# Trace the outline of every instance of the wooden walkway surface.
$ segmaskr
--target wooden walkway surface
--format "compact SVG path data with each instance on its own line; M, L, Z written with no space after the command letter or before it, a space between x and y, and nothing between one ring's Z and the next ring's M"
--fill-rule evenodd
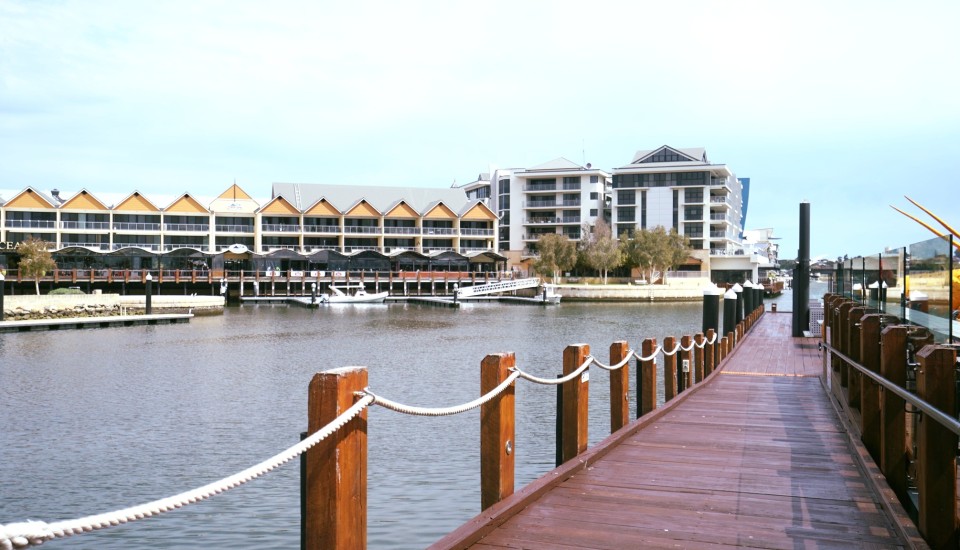
M790 337L790 315L766 314L737 349L721 372L685 399L612 448L586 468L542 491L524 489L437 543L436 547L513 548L695 548L712 547L800 548L901 547L905 545L859 466L849 439L817 377L823 368L816 340Z

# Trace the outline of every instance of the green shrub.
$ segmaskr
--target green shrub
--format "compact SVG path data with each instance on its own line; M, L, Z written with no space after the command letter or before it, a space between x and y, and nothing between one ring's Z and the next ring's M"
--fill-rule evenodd
M78 288L68 288L62 287L53 290L49 292L49 295L85 295L85 292Z

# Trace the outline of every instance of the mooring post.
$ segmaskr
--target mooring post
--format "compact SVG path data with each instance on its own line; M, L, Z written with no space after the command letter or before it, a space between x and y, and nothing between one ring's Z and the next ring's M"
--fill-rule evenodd
M619 369L610 373L610 398L611 434L629 423L628 393L629 389L629 364ZM612 343L609 350L609 360L611 365L618 364L628 358L629 347L627 341L618 341Z
M364 410L334 433L306 452L306 476L305 489L307 493L305 512L306 550L316 550L332 548L345 549L366 549L367 507L367 411ZM362 367L345 367L316 374L310 382L308 401L308 434L313 434L350 408L356 401L356 394L367 386L367 370Z
M694 357L693 364L693 383L699 383L704 379L705 373L705 352L706 350L704 334L698 333L694 335L695 346L693 352Z
M891 391L883 390L881 394L880 419L881 429L880 468L891 488L902 502L907 502L909 497L907 493L907 470L905 400ZM897 386L906 389L907 357L907 327L901 325L885 327L881 332L881 341L880 372L881 376Z
M0 322L4 321L4 305L5 283L5 275L2 269L0 269Z
M719 330L719 323L720 303L723 290L712 284L703 289L702 327L703 333L712 329L716 331Z
M706 337L706 343L704 347L704 376L707 376L712 373L715 367L717 342L710 343L716 337L716 333L712 328L706 332L705 339Z
M694 370L692 358L692 350L688 349L682 349L679 353L679 366L680 370L679 379L682 380L681 387L681 392L689 389L692 385ZM692 348L692 338L688 335L681 336L681 348Z
M674 336L668 336L663 339L664 359L663 369L664 375L664 400L668 401L674 398L682 391L680 378L677 367L677 361L679 352L670 354L676 347L677 342Z
M747 320L749 327L749 320L754 308L753 303L753 287L752 282L748 279L743 283L741 292L744 310L744 319Z
M481 420L481 509L484 510L514 493L515 462L515 381L504 391L496 397L481 406L480 416ZM510 369L515 366L515 355L512 353L488 354L481 363L481 395L487 394L506 380L511 374Z
M734 292L735 302L736 306L735 311L735 318L734 323L739 324L743 320L744 316L743 288L738 282L732 286L730 290Z
M848 315L848 329L845 333L847 340L846 346L848 355L854 362L861 363L860 350L861 352L861 326L860 321L867 311L865 307L859 306L851 309ZM848 382L848 402L850 406L859 410L860 408L860 398L861 376L860 372L851 366L849 367Z
M957 458L958 436L946 427L926 416L921 416L919 424L917 438L918 451L917 462L917 478L919 518L919 530L932 548L957 548ZM954 348L940 345L927 345L918 353L917 392L919 397L951 417L956 418L956 376L955 372L956 352Z
M145 315L152 315L152 277L148 272L145 276Z
M642 341L641 350L641 355L645 358L650 357L652 358L638 362L637 389L637 418L654 410L657 405L657 391L656 358L653 353L657 348L657 342L655 338L647 338Z
M723 309L723 332L720 334L725 334L731 332L736 324L736 303L737 295L733 290L729 290L724 294Z
M563 384L563 462L570 460L586 450L588 439L588 406L589 370L585 370L581 375ZM563 371L564 377L575 371L583 364L590 352L588 344L576 344L565 347L563 354Z

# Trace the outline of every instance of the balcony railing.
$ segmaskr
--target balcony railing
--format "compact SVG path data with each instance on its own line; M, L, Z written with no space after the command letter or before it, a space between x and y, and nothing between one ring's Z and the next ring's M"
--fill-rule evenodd
M209 232L209 224L164 224L164 230L174 232Z
M109 231L110 227L110 222L74 221L61 221L61 229L68 229L91 230L100 231Z
M456 251L456 249L452 247L436 247L430 246L432 247L424 247L423 249L424 253L444 252L449 251Z
M394 234L413 235L420 234L421 228L417 227L395 226L385 226L383 230L385 234Z
M72 247L84 247L93 249L104 250L109 250L110 248L109 243L76 242L61 242L61 248Z
M452 235L456 234L456 230L454 228L438 227L423 227L423 235Z
M549 201L541 201L532 200L528 201L525 201L524 206L531 208L554 207L558 205L557 201L553 200Z
M470 228L460 228L460 234L466 236L494 236L494 229Z
M345 249L346 252L356 252L360 251L373 250L377 251L381 248L377 246L346 246Z
M261 224L261 230L265 232L299 232L302 226L295 224Z
M113 222L113 230L126 231L160 231L160 223L140 223L118 222Z
M581 188L581 184L580 182L576 182L574 183L563 183L563 190L580 190Z
M713 221L730 221L730 216L726 214L719 213L717 214L711 214L710 216L710 220Z
M199 250L202 251L208 248L206 244L202 243L179 243L177 244L165 244L163 248L165 252L166 251L170 251L178 249L182 249L186 248Z
M698 194L694 195L684 196L684 204L702 204L704 201L704 194Z
M380 234L381 228L377 226L344 226L344 233L363 234Z
M713 238L730 238L725 232L721 231L711 231L710 233L710 237Z
M527 184L524 189L526 191L556 191L556 184Z
M492 251L492 247L460 247L460 253L462 254L466 253L481 252Z
M562 202L562 206L579 206L581 205L581 201L580 199L577 199L573 200L563 200Z
M722 204L727 203L729 202L727 198L728 197L711 197L710 202L713 204Z
M224 224L222 225L216 225L215 228L216 232L221 233L254 233L254 225L234 225Z
M114 251L122 248L135 247L153 251L159 251L160 247L159 243L114 243L112 247Z
M56 220L27 220L7 219L4 227L12 228L47 229L45 228L54 229L56 226Z
M304 225L303 229L305 233L340 233L340 226L334 225Z
M283 250L299 250L299 245L293 244L266 244L262 247L268 251Z

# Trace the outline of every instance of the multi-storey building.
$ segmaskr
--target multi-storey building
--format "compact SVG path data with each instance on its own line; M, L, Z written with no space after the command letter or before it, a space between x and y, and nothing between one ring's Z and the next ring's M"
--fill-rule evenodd
M461 190L451 189L347 186L279 183L274 185L271 200L257 201L235 184L211 201L200 200L188 193L162 203L136 191L111 204L84 189L64 200L56 190L47 195L31 187L11 194L8 201L0 198L0 242L15 243L34 237L49 242L55 250L76 246L103 253L131 247L161 254L186 247L205 253L239 251L263 254L286 249L307 254L327 249L343 253L372 250L385 254L401 251L411 251L424 254L451 252L466 254L496 251L497 217L481 200L469 200Z

